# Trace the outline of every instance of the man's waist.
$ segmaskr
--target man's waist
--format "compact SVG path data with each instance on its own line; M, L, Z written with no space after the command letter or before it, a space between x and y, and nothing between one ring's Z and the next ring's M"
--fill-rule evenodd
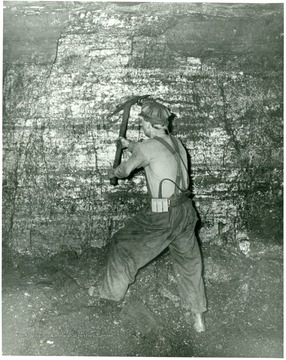
M175 193L169 198L170 202L171 203L175 204L176 202L185 201L190 197L188 196L192 193L188 190L185 190L187 191L177 193L177 194Z
M181 192L177 194L174 193L174 194L169 197L165 198L164 197L160 198L153 198L151 199L151 203L152 211L155 212L167 212L169 208L175 207L180 205L184 203L189 199L190 191L184 191L186 192Z

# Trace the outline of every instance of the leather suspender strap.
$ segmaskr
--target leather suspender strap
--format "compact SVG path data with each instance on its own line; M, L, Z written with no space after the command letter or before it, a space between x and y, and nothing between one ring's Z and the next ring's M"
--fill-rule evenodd
M153 138L160 142L174 155L178 165L177 171L176 182L174 182L170 179L164 179L160 182L159 191L159 198L162 198L162 184L163 180L168 180L174 183L175 185L175 194L178 194L179 189L182 191L179 187L181 178L182 180L184 190L186 188L186 184L184 179L181 165L181 161L182 161L187 171L187 168L180 154L178 145L176 144L174 139L171 136L171 139L173 143L176 150L168 143L163 139L159 137L155 137Z
M173 143L175 148L176 148L178 154L188 174L188 169L180 153L178 142L178 139L171 135L170 136L170 137Z
M188 175L188 168L183 159L180 153L179 142L179 140L173 136L171 134L170 137L179 157L180 157L181 160L180 165L182 161L187 173ZM181 170L182 181L183 183L183 188L185 189L189 188L189 178L187 178L187 185L185 182L183 175L182 168Z

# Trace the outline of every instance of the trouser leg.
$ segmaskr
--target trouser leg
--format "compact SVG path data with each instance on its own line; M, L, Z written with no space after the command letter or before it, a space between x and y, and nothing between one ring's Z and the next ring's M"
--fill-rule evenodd
M133 282L136 274L139 269L157 256L169 245L174 264L180 296L182 301L182 308L189 309L196 313L201 313L206 311L206 302L204 286L202 276L202 265L201 256L194 230L197 218L191 202L184 203L184 205L171 209L170 213L153 213L148 211L144 211L131 220L124 228L120 230L114 235L104 276L99 287L100 296L107 299L119 301L123 298L127 290L129 284Z
M129 284L133 282L133 278L136 274L134 262L130 259L126 262L126 253L124 256L124 250L118 246L117 237L113 237L109 254L103 277L98 287L100 296L102 298L118 301L122 299L127 290Z
M185 309L189 309L195 313L202 313L206 311L206 299L204 285L202 275L202 262L201 255L197 240L194 231L195 223L192 223L180 234L173 241L169 246L174 266L175 273L177 281L178 289L182 303L182 307Z
M170 234L172 230L169 223L169 213L152 213L148 211L143 211L130 221L113 236L109 255L103 278L99 285L99 293L102 298L118 301L122 299L127 291L128 285L132 283L138 270L162 252L169 244Z

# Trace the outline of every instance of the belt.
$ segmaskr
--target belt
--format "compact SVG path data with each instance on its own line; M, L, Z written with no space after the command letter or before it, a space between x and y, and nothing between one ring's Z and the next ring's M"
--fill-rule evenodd
M174 207L184 203L189 200L190 191L186 191L178 194L173 194L169 199L170 207Z
M178 206L184 203L189 200L190 191L185 191L185 192L177 194L173 194L170 198L152 198L151 201L151 206L152 212L157 212L155 213L162 212L168 212L168 209L171 208Z

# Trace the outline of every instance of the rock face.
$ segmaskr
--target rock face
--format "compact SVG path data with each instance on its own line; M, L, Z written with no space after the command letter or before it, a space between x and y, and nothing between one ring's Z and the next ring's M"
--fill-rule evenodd
M41 253L67 248L82 250L90 245L99 247L107 243L114 232L147 201L142 173L130 181L121 181L117 188L110 187L106 172L112 165L120 121L120 115L107 120L107 116L121 103L135 95L149 94L164 101L177 116L172 130L184 143L190 156L194 198L201 217L202 228L200 234L202 241L231 241L236 239L236 232L242 229L253 230L263 235L279 239L282 232L282 112L283 50L283 4L145 3L14 2L4 2L3 134L4 147L3 206L3 226L4 244L18 251ZM127 135L130 139L137 140L142 137L137 118L139 107L133 106Z

